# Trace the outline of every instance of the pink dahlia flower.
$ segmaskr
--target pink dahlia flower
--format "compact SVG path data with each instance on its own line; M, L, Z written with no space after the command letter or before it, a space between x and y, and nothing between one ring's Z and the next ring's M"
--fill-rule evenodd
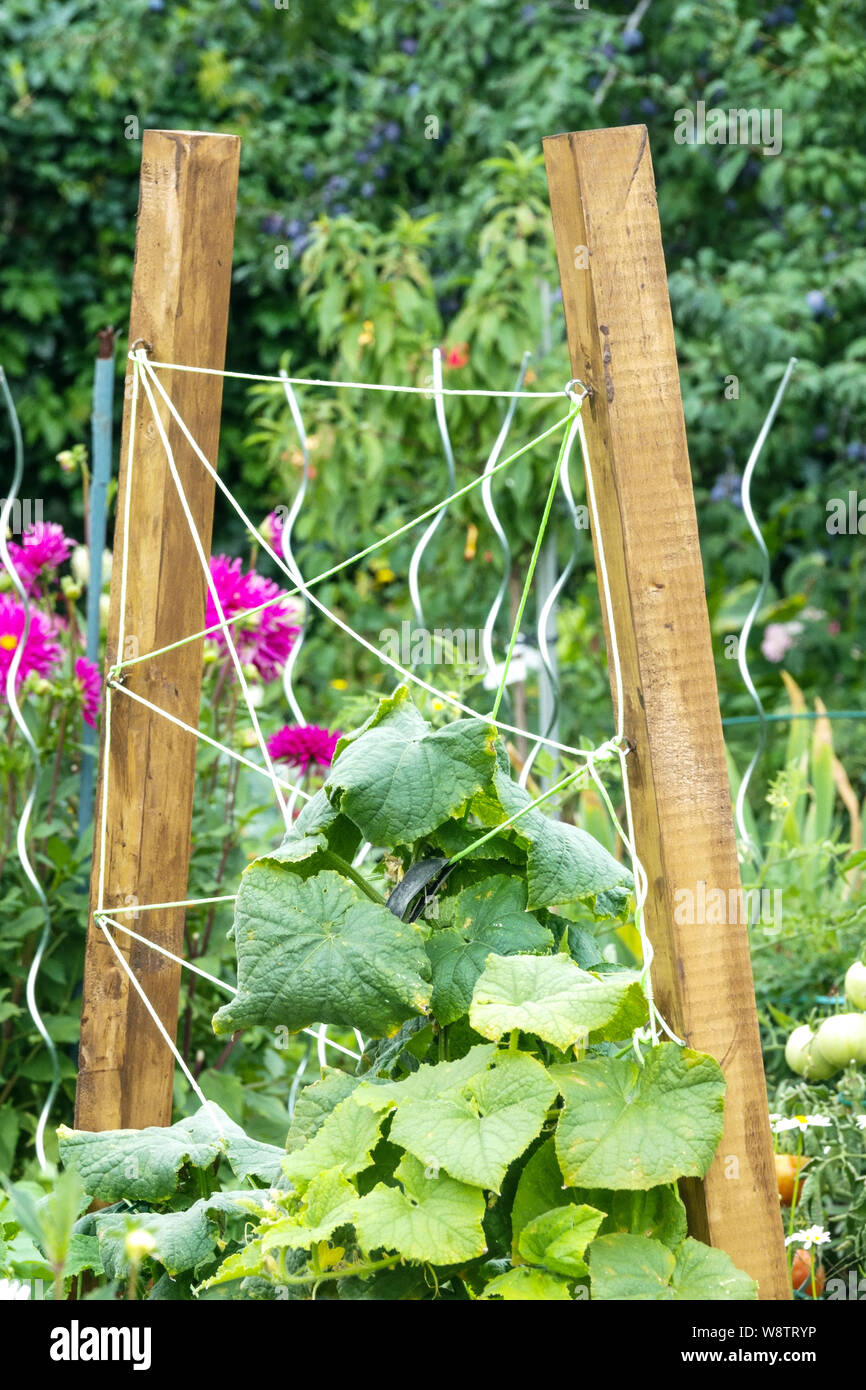
M24 531L21 545L10 541L9 550L12 561L27 593L31 595L39 593L39 582L43 571L56 568L64 563L76 543L66 536L61 525L54 523L36 523Z
M797 621L790 621L783 624L773 623L768 624L764 630L761 646L762 653L767 660L776 663L781 662L791 647L795 645L796 639L803 630L803 625Z
M292 726L286 725L267 742L268 751L274 760L288 763L306 773L313 764L327 769L331 764L336 745L342 734L337 730L332 732L319 726L311 725Z
M54 639L55 628L51 619L37 609L30 608L30 625L17 673L16 688L31 672L43 677L49 674L62 656L62 649ZM0 593L0 693L5 698L7 676L15 653L21 643L25 625L25 609L11 593Z
M232 623L230 632L242 663L251 663L265 682L275 680L284 665L300 630L295 621L299 612L286 593L282 602L275 601L242 623ZM226 619L279 597L282 593L277 584L253 571L241 573L241 559L230 560L228 556L218 555L211 558L210 569ZM216 608L209 591L207 605L206 626L211 627L219 621ZM223 652L228 652L228 648L223 632L211 634Z
M284 521L284 517L287 513L285 507L281 507L269 513L261 525L260 530L262 535L279 557L283 558L282 541L282 536Z
M85 723L94 729L96 726L96 717L99 711L100 705L101 686L99 668L94 662L84 657L79 657L75 664L75 676L83 698L82 715Z

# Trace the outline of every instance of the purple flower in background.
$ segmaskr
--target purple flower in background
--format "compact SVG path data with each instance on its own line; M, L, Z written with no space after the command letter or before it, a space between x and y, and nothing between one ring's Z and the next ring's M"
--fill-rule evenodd
M8 547L12 561L28 595L39 594L39 586L43 571L52 570L64 563L76 542L67 537L59 523L35 523L24 531L21 544L10 542Z
M400 44L401 51L410 56L414 55L418 48L418 40L410 37L402 40Z
M55 640L56 624L51 618L37 609L31 608L29 632L23 650L17 674L16 687L31 673L45 677L62 657L62 649ZM26 618L24 606L10 593L0 593L0 698L6 699L6 681L14 655L21 642Z
M95 663L84 657L79 657L75 664L75 677L83 697L82 715L84 722L92 728L96 728L96 717L99 711L101 688L99 668Z
M288 763L306 774L311 766L330 767L336 745L342 735L340 731L330 731L322 727L313 725L286 725L269 739L267 745L268 751L274 760Z
M301 612L286 593L280 590L277 584L253 571L242 574L240 558L231 560L225 555L211 556L210 569L225 617L230 618L268 602L268 606L253 614L243 623L233 623L230 629L233 641L241 661L245 664L251 663L265 683L274 680L284 665L300 629L296 622ZM209 590L205 625L212 628L219 620L215 604ZM222 652L228 652L228 645L222 632L211 634Z
M361 185L361 193L364 198L370 198L376 193L376 184L368 180Z
M742 509L741 490L741 478L738 473L729 470L719 475L710 494L710 500L715 501L728 501Z
M401 136L401 128L397 122L391 121L384 125L383 132L385 139L392 142L398 141Z
M276 553L282 557L282 548L283 514L286 512L284 508L270 512L259 528L262 535Z
M832 310L823 292L818 290L811 290L805 294L805 301L814 318L818 318L832 315Z
M642 47L644 41L642 33L636 29L626 29L623 34L623 45L626 51L633 51Z
M761 646L762 653L767 660L776 663L781 662L786 654L795 644L795 639L803 630L803 625L795 620L784 624L774 623L768 624L764 631Z

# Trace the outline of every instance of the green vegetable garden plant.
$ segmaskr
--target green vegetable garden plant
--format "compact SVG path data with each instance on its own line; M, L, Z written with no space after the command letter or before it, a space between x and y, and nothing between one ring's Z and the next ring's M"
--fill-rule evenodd
M638 972L604 960L587 923L626 916L631 896L631 874L584 830L547 817L513 778L506 748L493 725L466 718L434 730L400 686L358 730L341 738L325 785L306 805L279 846L252 862L241 877L233 929L238 969L238 993L213 1019L217 1035L257 1025L293 1033L316 1022L358 1028L369 1041L356 1075L332 1068L300 1094L284 1150L251 1139L211 1102L170 1128L102 1133L59 1130L61 1159L90 1196L115 1205L82 1218L75 1229L110 1279L132 1281L151 1298L526 1299L754 1299L755 1285L725 1254L689 1237L677 1180L705 1175L721 1137L724 1081L716 1060L670 1042L642 1044L649 1009ZM385 852L364 874L350 862L364 839ZM246 1188L214 1191L222 1162Z

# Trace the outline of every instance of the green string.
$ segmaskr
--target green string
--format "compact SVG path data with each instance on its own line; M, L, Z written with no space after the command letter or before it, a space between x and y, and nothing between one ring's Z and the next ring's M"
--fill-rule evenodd
M481 485L485 480L485 474L480 474L467 484L383 537L377 540L340 562L305 581L305 586L309 589L332 577L403 535ZM166 653L220 631L221 625L215 624L203 630L180 639L175 642L132 658L119 661L112 667L111 674ZM505 459L499 461L486 475L487 479L499 472L551 436L564 425L570 423L574 412L564 416ZM242 622L274 604L299 594L300 590L295 586L254 607L226 618L227 625Z
M798 719L816 720L821 718L853 720L866 718L866 712L844 710L842 711L808 712L784 712L770 714L726 717L722 718L722 726L729 726L765 722L781 722Z

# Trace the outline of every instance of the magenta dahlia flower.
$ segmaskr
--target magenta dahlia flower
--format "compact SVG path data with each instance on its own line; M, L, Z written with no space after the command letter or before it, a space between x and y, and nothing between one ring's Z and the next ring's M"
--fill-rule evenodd
M79 657L75 664L75 677L83 698L82 715L85 723L95 729L96 719L100 706L101 685L99 667L86 657Z
M30 609L30 627L17 672L16 687L31 673L46 677L62 657L62 648L54 639L55 627L51 618L35 608ZM25 608L10 592L0 593L0 695L5 698L7 676L15 653L21 643L25 625Z
M36 523L24 531L21 544L9 542L9 550L12 561L28 595L37 594L43 571L55 569L64 563L76 542L66 536L61 525L54 523Z
M275 680L285 663L300 629L295 622L300 612L287 593L281 602L274 601L242 623L233 623L230 630L234 644L243 663L251 663L265 682ZM219 555L211 557L210 568L224 614L227 619L279 597L282 593L277 584L253 571L241 573L241 560ZM211 627L219 621L216 608L209 591L207 605L206 626ZM211 634L222 651L229 651L223 634L219 632Z
M259 528L262 535L279 557L283 556L282 546L283 516L287 510L283 507L269 513Z
M267 747L272 759L291 764L306 773L313 764L327 769L331 764L336 745L342 734L337 730L332 732L319 726L311 725L286 725L268 740Z

